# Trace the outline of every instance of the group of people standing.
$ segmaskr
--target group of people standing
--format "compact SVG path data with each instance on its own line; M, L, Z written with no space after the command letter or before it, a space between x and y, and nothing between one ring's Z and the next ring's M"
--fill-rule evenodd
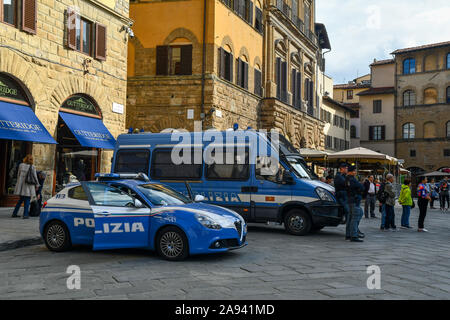
M397 227L395 221L395 215L396 193L394 187L394 176L388 173L385 178L381 183L370 176L362 183L356 179L356 167L343 163L339 166L339 172L334 179L334 184L337 201L344 209L346 220L346 239L355 242L363 242L365 237L364 233L360 232L359 225L363 215L363 211L361 207L361 201L365 198L364 214L366 218L377 218L375 213L376 203L378 200L380 206L381 218L380 231L397 231ZM424 226L428 205L433 200L433 191L438 192L442 211L447 211L444 204L447 202L450 208L449 191L450 183L447 177L438 185L432 182L431 186L427 182L427 177L422 177L417 189L418 205L420 212L418 222L418 232L429 232ZM403 209L401 220L401 229L412 229L410 222L411 209L415 207L411 189L411 179L405 179L398 200ZM435 190L432 186L438 186Z

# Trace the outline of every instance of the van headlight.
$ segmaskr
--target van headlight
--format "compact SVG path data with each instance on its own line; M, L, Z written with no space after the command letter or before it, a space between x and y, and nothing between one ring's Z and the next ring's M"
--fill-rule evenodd
M205 215L200 214L196 214L196 217L199 222L204 226L207 228L216 230L220 230L222 227L218 222L209 217Z
M319 187L317 189L316 187L316 192L319 198L323 201L331 202L335 202L334 198L333 197L330 192L329 193L326 189Z

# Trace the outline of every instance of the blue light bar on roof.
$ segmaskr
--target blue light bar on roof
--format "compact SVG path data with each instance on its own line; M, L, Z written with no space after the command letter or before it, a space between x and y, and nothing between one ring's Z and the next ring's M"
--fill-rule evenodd
M146 174L142 173L123 173L119 174L115 173L97 173L96 172L95 177L98 181L106 180L127 179L132 179L146 181L150 181L150 180Z

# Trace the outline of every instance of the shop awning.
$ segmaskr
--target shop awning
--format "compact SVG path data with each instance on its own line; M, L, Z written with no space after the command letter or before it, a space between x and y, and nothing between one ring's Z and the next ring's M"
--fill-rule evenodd
M69 113L59 112L59 114L76 138L82 146L87 147L106 149L114 149L115 145L115 139L108 130L100 119L77 115Z
M39 143L56 144L56 142L38 118L30 107L6 102L0 101L0 139L27 141Z

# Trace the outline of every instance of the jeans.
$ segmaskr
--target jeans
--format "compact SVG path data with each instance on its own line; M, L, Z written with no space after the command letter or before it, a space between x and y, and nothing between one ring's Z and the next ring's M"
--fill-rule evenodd
M370 207L370 216L373 217L375 216L375 212L376 196L375 194L371 195L372 194L368 194L365 201L364 210L364 214L367 219L369 216L369 205Z
M20 198L17 203L14 210L13 215L16 216L22 204L23 202L24 204L24 212L23 217L28 217L29 213L29 209L31 197L24 196L20 196Z
M396 229L395 222L395 217L394 206L392 206L385 204L386 217L385 218L385 229L387 229L391 228L395 230Z
M419 198L418 201L418 205L420 212L419 216L418 227L419 229L423 229L424 227L424 221L427 213L428 201L428 200L423 198Z
M403 210L401 220L401 226L406 227L410 227L409 219L410 217L411 210L411 206L403 206Z
M450 208L450 197L448 193L444 194L441 194L440 197L440 206L443 210L445 208L445 204L447 201L447 208Z
M363 215L363 211L359 205L353 204L349 204L350 212L350 223L348 224L350 229L350 233L346 235L352 238L358 238L359 232L359 224L361 219Z
M346 199L338 198L337 201L344 209L344 214L346 218L346 237L350 237L350 223L351 217L349 211L350 211L348 203Z
M386 220L386 205L384 204L382 204L381 209L381 227L379 228L384 229Z

